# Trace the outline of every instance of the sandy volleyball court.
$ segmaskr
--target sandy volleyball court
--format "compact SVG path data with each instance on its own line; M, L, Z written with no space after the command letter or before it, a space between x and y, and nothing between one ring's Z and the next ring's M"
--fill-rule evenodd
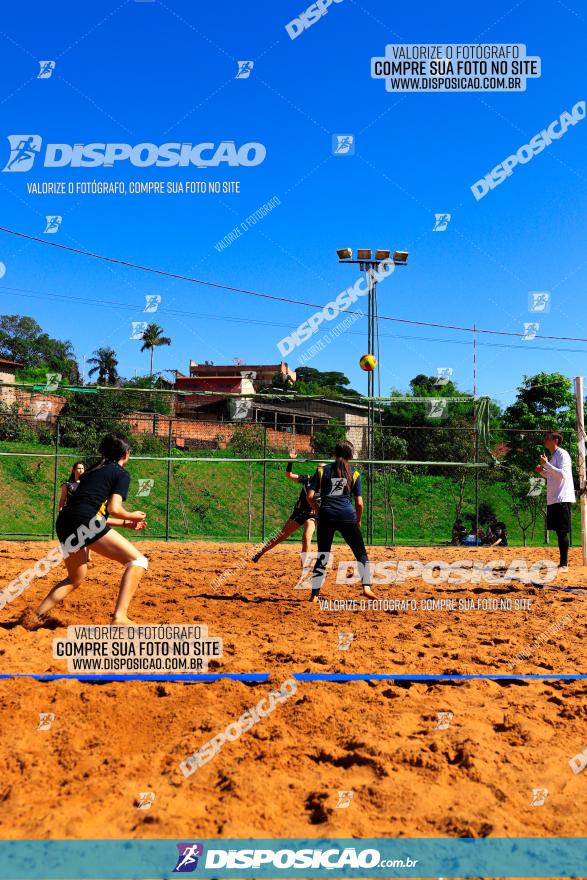
M223 679L211 683L40 681L25 677L0 680L0 802L0 836L6 839L175 838L198 837L484 837L579 836L585 833L585 778L568 763L587 746L587 686L584 681L504 680L409 681L392 675L505 674L513 670L508 661L526 647L531 656L515 665L516 675L584 672L585 593L524 586L450 586L445 591L470 598L521 596L532 599L529 611L411 612L324 611L309 605L307 592L292 590L298 567L297 547L283 547L255 565L242 565L248 547L143 544L152 562L131 610L139 623L203 623L224 641L224 656L210 667L215 672L267 672L270 680L252 683ZM107 624L116 592L111 565L96 557L86 584L57 614L50 628L28 633L16 621L25 606L35 604L57 577L53 572L1 612L1 674L66 672L65 662L52 658L52 640L72 624ZM384 681L298 681L295 693L186 778L178 765L295 673L388 672ZM0 551L3 585L42 556L50 544L1 544ZM378 596L419 599L441 594L419 580L378 588ZM456 559L460 550L373 550L373 558ZM359 598L358 586L336 586L330 574L324 597ZM574 568L557 586L577 587L584 573ZM545 641L540 635L566 615L568 623ZM349 649L340 651L338 632L353 632ZM49 716L49 729L39 730L40 713ZM531 561L545 555L537 549L527 552ZM336 558L348 559L347 548L338 548ZM230 568L220 589L212 584ZM489 558L487 550L473 550L476 558ZM509 549L506 557L520 556L522 551ZM138 809L148 794L149 809Z

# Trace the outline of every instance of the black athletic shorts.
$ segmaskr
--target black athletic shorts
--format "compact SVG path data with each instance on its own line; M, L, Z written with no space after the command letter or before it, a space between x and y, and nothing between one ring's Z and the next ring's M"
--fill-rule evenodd
M96 531L97 520L103 522L104 526L102 529L92 536L84 537L82 533L81 540L75 539L72 549L74 553L77 549L90 546L110 531L110 527L106 523L106 519L102 516L88 517L66 507L60 511L56 520L56 530L59 541L63 546L69 537L77 534L78 529L82 526L89 530Z
M571 519L571 502L561 502L547 505L547 529L557 532L565 533L570 531Z
M317 516L313 511L309 511L299 510L295 508L289 518L289 519L295 521L299 526L303 526L307 520L312 519L316 521Z

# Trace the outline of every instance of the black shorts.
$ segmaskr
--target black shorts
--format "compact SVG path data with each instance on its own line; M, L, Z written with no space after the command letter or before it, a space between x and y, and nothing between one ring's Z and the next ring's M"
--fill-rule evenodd
M557 532L565 533L570 531L571 521L571 502L561 502L547 505L547 529Z
M88 531L96 532L91 536L84 537L83 533L79 542L76 537L72 547L73 553L78 549L90 546L110 531L110 527L106 523L106 518L102 516L96 515L92 517L79 513L74 510L65 507L58 515L56 522L56 531L60 544L64 545L68 538L77 535L78 529L83 525ZM103 523L103 527L97 532L96 526Z
M295 508L289 518L289 519L295 521L299 526L303 526L310 518L316 521L316 515L313 511L309 511L299 510Z

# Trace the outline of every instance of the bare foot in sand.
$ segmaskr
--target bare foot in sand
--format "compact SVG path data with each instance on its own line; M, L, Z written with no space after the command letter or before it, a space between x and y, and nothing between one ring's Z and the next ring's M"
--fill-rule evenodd
M112 620L112 625L125 626L136 626L138 625L135 621L131 620L127 617L118 616L118 617L114 616Z
M31 609L29 608L22 612L19 622L26 630L31 631L39 630L47 621L47 616L39 616Z
M368 597L372 598L376 598L375 594L374 594L369 585L363 585L363 594Z

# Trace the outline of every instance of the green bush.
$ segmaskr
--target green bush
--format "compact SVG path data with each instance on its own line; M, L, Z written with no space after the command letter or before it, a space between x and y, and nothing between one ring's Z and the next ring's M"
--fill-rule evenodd
M264 430L262 426L252 425L244 425L235 427L233 435L227 447L237 456L250 457L255 457L264 450Z

